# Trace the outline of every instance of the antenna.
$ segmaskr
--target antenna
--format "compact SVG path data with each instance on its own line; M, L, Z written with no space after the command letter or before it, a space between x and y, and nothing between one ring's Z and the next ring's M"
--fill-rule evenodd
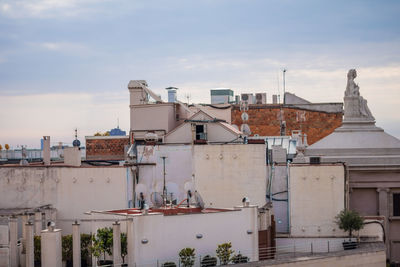
M165 204L167 196L166 181L165 177L166 175L165 166L165 162L166 156L163 156L161 157L163 161L163 192L164 206L166 203Z
M117 128L119 128L119 118L117 118Z
M288 69L283 69L283 104L285 104L285 94L286 90L285 85L285 74L287 70Z

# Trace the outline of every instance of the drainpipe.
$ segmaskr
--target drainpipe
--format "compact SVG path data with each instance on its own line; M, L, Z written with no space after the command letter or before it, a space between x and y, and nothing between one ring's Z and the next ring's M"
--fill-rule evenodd
M286 174L287 186L287 227L289 235L290 235L291 231L290 227L291 223L290 212L290 181L289 177L290 173L289 167L289 163L287 162Z

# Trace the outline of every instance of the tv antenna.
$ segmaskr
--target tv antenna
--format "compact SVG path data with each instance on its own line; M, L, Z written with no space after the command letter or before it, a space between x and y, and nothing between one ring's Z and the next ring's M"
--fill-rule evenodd
M285 94L286 90L285 83L285 76L287 69L283 69L283 104L285 104Z

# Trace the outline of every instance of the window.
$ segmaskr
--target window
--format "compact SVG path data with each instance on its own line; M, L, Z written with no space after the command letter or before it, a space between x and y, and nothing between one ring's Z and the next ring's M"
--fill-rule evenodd
M393 196L393 216L400 216L400 193L394 193Z
M197 125L196 126L196 140L207 140L205 129L205 125L201 125L199 124Z

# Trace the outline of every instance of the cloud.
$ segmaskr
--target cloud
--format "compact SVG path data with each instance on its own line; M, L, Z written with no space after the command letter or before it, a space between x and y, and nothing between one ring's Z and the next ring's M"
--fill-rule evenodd
M0 12L4 15L13 18L24 18L28 17L39 18L52 18L62 16L67 16L67 17L80 15L85 12L89 12L91 10L87 7L100 2L106 2L106 0L38 0L6 0L4 3L0 4Z

